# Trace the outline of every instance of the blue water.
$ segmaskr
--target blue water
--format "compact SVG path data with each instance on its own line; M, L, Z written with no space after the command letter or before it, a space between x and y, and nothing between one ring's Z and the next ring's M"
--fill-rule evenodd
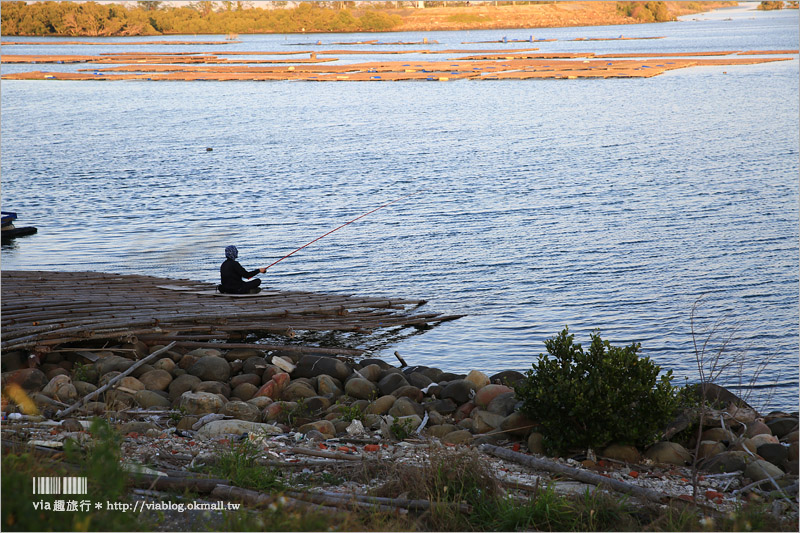
M236 244L245 267L263 266L350 219L403 195L423 191L340 230L270 269L262 278L268 287L424 298L431 310L468 315L418 335L406 330L376 339L351 339L391 362L397 349L406 361L456 371L528 370L548 339L567 325L581 343L596 329L614 344L642 343L642 353L676 374L678 383L699 380L694 340L707 344L703 357L731 364L718 381L731 386L756 385L739 391L757 408L796 410L798 401L798 57L790 61L748 66L702 67L672 71L650 79L418 82L393 83L197 82L2 82L2 208L19 212L24 224L38 226L39 233L2 247L2 269L92 270L216 281L225 245ZM674 23L617 27L391 34L313 35L241 35L241 41L212 51L313 49L342 48L328 43L379 38L384 41L438 40L441 48L524 48L526 44L462 45L467 41L536 37L560 40L534 45L543 51L621 52L798 49L798 11L760 12L739 8L688 17ZM3 54L51 53L90 54L130 50L112 46L3 46ZM2 73L32 70L77 70L88 65L2 65ZM658 40L570 42L567 38L620 36L666 36ZM211 47L139 46L135 51L211 51ZM346 61L377 60L376 56L347 56Z

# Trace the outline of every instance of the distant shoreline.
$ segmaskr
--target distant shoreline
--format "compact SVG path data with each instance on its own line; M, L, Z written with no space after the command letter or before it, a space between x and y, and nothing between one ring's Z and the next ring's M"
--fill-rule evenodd
M571 1L565 2L515 4L502 2L440 7L417 7L405 6L394 8L373 5L338 8L333 1L321 7L304 4L295 8L264 9L258 5L244 10L210 10L206 12L186 7L149 10L142 7L127 9L111 4L95 5L91 10L78 4L67 2L57 4L55 9L44 11L40 5L17 2L4 3L1 34L6 38L14 36L61 37L107 37L183 35L297 34L342 33L363 33L498 30L569 27L610 26L673 21L676 17L739 5L734 1L696 2L621 2Z

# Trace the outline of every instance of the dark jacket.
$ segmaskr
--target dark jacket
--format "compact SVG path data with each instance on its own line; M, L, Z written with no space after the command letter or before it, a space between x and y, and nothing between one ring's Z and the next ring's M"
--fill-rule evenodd
M230 259L226 259L222 264L220 268L221 281L220 292L232 293L236 293L241 289L244 284L243 278L250 278L261 272L258 268L251 271L246 271L237 261Z

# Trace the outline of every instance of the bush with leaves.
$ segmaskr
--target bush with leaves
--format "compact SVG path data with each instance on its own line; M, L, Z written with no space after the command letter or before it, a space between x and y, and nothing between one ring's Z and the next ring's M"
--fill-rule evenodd
M654 442L675 413L677 405L677 389L671 385L672 375L670 371L658 378L661 368L646 357L640 358L637 354L641 345L635 343L625 347L616 347L601 339L599 332L591 334L591 347L585 352L580 344L573 344L573 337L566 328L558 335L544 342L550 357L542 354L516 389L516 394L523 402L521 410L540 424L545 448L550 452L603 447L613 442L641 446Z

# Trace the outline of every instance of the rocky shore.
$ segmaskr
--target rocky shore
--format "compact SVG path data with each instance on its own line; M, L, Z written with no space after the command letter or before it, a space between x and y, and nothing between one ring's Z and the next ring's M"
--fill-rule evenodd
M202 348L189 351L137 342L99 353L96 363L79 364L80 354L48 353L38 368L21 368L3 373L3 441L57 449L69 438L86 441L90 417L101 417L113 423L123 436L124 460L153 469L184 470L211 463L233 443L247 440L256 446L266 464L290 465L319 473L340 462L378 460L424 464L433 449L468 448L487 451L499 446L522 456L538 457L576 471L596 473L634 487L655 491L668 499L690 500L718 511L732 510L746 500L773 498L775 515L796 517L798 485L798 413L758 413L725 391L715 388L721 409L706 413L699 444L692 431L680 431L693 421L678 421L665 435L665 439L643 450L621 444L547 459L536 421L520 413L513 386L525 377L520 372L508 371L489 376L477 369L460 375L422 366L394 366L375 358L358 361L345 357L247 349L218 350ZM511 491L552 483L559 491L578 493L594 486L485 454L498 478ZM375 480L371 483L341 483L328 490L366 493L387 480ZM36 408L12 393L17 384Z

